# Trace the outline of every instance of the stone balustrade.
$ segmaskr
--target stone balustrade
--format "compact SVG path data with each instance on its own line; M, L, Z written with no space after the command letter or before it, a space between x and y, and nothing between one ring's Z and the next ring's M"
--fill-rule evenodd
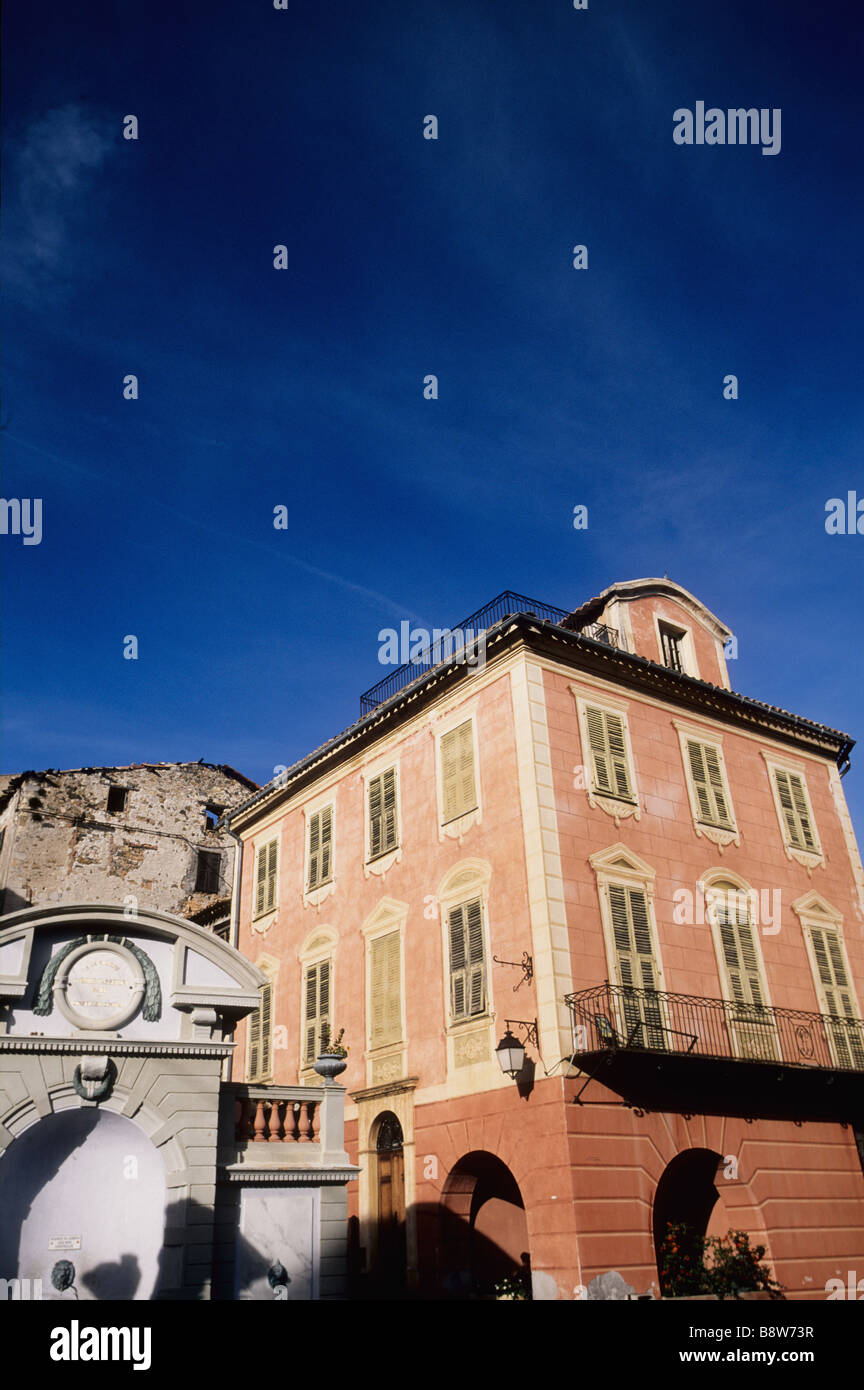
M244 1083L226 1083L223 1087L223 1099L220 1120L220 1163L225 1166L264 1167L343 1168L348 1162L344 1149L344 1089L338 1085L296 1086Z
M250 1095L235 1096L235 1141L242 1145L249 1143L319 1143L320 1113L320 1102L318 1098L298 1098L268 1094L263 1088L250 1088Z

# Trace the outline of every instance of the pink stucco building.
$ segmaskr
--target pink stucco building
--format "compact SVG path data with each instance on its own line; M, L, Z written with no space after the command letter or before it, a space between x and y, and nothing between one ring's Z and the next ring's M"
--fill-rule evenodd
M243 843L236 942L270 980L242 1047L249 1083L317 1082L312 1066L329 1030L345 1029L348 1150L361 1169L348 1230L357 1289L415 1288L429 1297L488 1289L508 1271L530 1266L534 1298L571 1299L597 1275L615 1268L639 1294L658 1287L657 1248L669 1220L717 1233L742 1227L762 1244L789 1298L826 1297L826 1282L864 1264L864 1088L864 877L841 782L853 742L843 733L731 691L727 662L734 636L698 599L670 580L621 582L569 614L507 594L482 613L483 647L397 672L366 700L364 717L233 811L229 825ZM517 1077L505 1074L495 1050L508 1028L527 1056Z

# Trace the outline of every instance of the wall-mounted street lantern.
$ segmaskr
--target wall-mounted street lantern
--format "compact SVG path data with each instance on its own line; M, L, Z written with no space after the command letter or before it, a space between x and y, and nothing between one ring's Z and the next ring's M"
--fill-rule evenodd
M526 1052L525 1045L512 1033L511 1028L524 1030L524 1041L532 1043L539 1053L539 1041L537 1029L537 1019L532 1022L516 1020L505 1020L505 1034L495 1049L503 1073L516 1080L525 1066Z

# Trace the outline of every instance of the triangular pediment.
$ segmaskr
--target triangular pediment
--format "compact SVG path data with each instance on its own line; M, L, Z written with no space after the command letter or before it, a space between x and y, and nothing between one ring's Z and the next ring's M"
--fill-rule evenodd
M843 919L841 913L815 890L812 890L792 903L792 910L801 918L821 920L830 925L840 925Z
M621 841L603 850L597 852L589 857L589 861L595 872L607 874L623 874L641 879L653 880L657 871Z
M361 931L364 935L391 926L397 925L406 919L409 909L408 904L385 896L362 924Z

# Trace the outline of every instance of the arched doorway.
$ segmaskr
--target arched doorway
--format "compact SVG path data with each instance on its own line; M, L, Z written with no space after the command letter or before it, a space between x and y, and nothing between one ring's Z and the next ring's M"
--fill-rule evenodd
M55 1272L59 1261L67 1261L66 1281L80 1300L149 1300L157 1284L164 1235L166 1186L163 1159L140 1128L127 1118L92 1107L51 1114L36 1122L8 1147L0 1160L0 1270L17 1271L17 1277L42 1280L42 1298L60 1298L52 1273L62 1282L62 1271Z
M661 1177L656 1190L653 1209L653 1233L655 1253L659 1274L662 1247L670 1224L686 1226L696 1240L706 1236L712 1215L720 1199L716 1184L717 1173L723 1162L722 1156L717 1152L704 1148L693 1148L680 1153L668 1164Z
M406 1263L405 1218L404 1138L401 1125L396 1115L388 1111L378 1117L373 1127L375 1145L377 1200L377 1233L375 1263L376 1283L383 1289L404 1288Z
M442 1193L440 1208L441 1281L445 1292L456 1297L473 1297L493 1294L496 1283L509 1276L521 1274L530 1292L530 1260L527 1219L520 1190L511 1170L496 1156L484 1151L475 1151L463 1157L452 1169Z

